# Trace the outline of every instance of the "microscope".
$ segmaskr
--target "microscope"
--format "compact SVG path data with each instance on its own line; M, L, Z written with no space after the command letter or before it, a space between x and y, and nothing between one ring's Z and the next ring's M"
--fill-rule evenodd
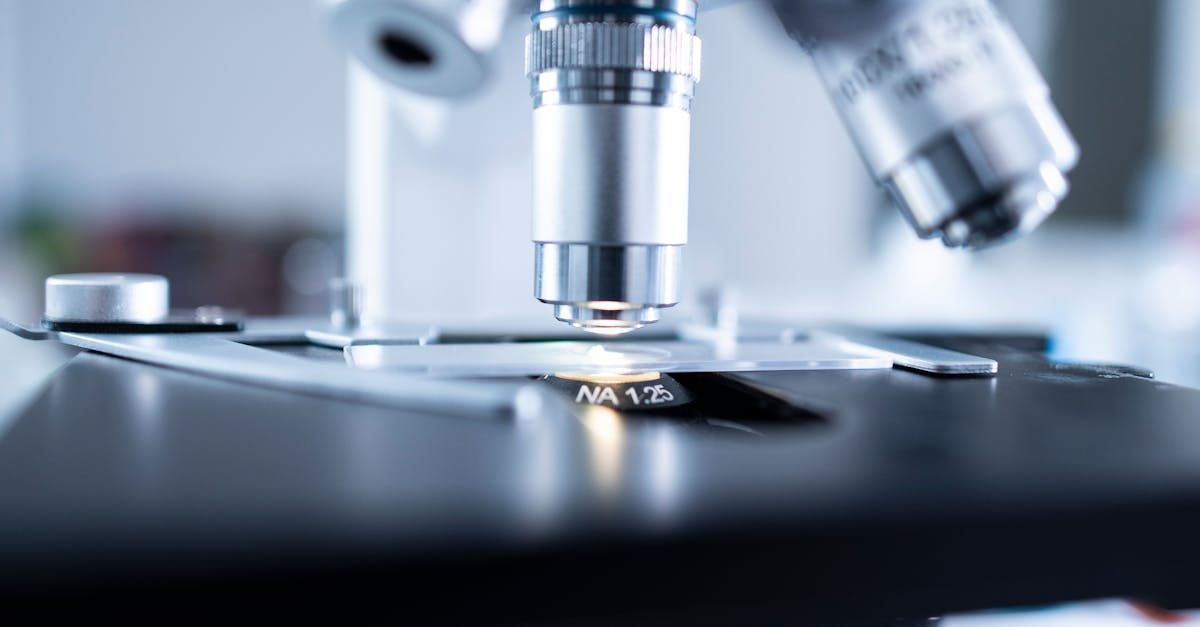
M532 102L533 295L569 326L549 333L545 327L403 319L381 306L395 276L416 271L416 260L365 254L353 233L371 232L378 249L395 219L386 203L364 201L352 191L387 187L387 158L352 160L348 221L351 276L332 285L329 318L246 319L234 309L214 305L189 312L172 311L167 279L151 275L60 275L46 280L45 318L36 326L0 320L4 329L29 339L51 339L84 349L289 391L460 414L555 413L557 403L641 411L684 402L697 396L690 374L905 368L938 376L995 376L1000 366L993 358L846 325L800 325L788 320L744 320L718 295L709 298L697 320L628 333L661 320L663 310L679 304L683 253L688 237L691 111L702 76L702 43L697 29L706 9L731 3L686 0L326 0L323 16L357 72L370 72L375 89L351 110L351 121L388 108L388 93L398 89L440 102L468 102L489 80L498 56L520 54L501 45L505 28L527 22L523 59ZM949 248L979 249L1028 232L1052 213L1069 188L1065 176L1078 159L1078 148L1049 98L1049 89L1011 28L988 0L780 0L764 7L812 63L871 174L921 238L937 238ZM308 359L277 350L290 343L340 353L336 359ZM351 141L384 141L358 129Z
M33 325L0 320L9 333L81 349L0 436L0 593L87 601L62 605L123 616L152 599L227 618L248 607L269 616L428 615L446 623L930 624L928 617L950 612L1132 594L1178 608L1199 605L1192 577L1200 512L1200 392L1158 381L1141 367L1056 361L1041 333L894 330L741 318L718 297L691 323L659 318L678 302L688 231L691 111L701 105L701 25L717 0L326 0L322 15L352 60L351 142L379 145L392 92L399 89L441 102L468 103L488 81L521 80L492 73L496 59L521 52L501 44L506 27L525 23L525 71L532 99L533 296L553 309L542 327L399 317L386 297L397 277L427 268L388 249L399 219L371 192L389 185L386 151L350 151L349 277L333 285L330 316L254 318L225 307L173 310L167 278L140 274L61 274L46 280L44 319ZM1032 60L989 0L780 0L762 7L812 63L869 171L917 234L956 249L979 249L1034 230L1063 199L1078 150ZM438 240L453 255L462 242Z
M840 325L807 326L779 320L744 320L718 295L709 298L697 320L628 333L656 322L679 301L688 223L691 112L701 74L702 42L696 31L706 9L730 3L679 0L330 0L322 5L331 31L352 58L353 72L367 71L386 89L370 91L350 119L387 109L389 92L398 89L440 102L467 102L487 83L498 55L520 54L500 45L505 28L528 22L524 57L532 104L533 294L570 328L401 319L382 305L396 275L415 272L417 260L375 254L352 233L369 233L376 249L386 249L393 217L387 204L356 197L352 189L385 189L390 168L385 157L352 160L348 221L351 276L332 285L329 319L244 319L224 306L172 313L165 278L139 275L65 275L47 280L45 318L38 327L4 323L14 333L272 387L454 412L513 412L541 405L520 399L547 396L544 387L461 381L472 378L539 377L576 404L642 408L640 400L661 384L675 400L692 396L674 374L902 367L943 376L995 375L997 360ZM1008 23L987 0L806 0L766 5L773 17L815 64L820 78L869 171L921 238L938 238L950 248L979 249L1031 231L1052 213L1069 188L1065 176L1078 159L1078 148L1050 100L1049 90ZM292 342L341 351L348 368L311 360L289 360L263 347Z
M493 55L518 53L495 45L514 13L531 22L524 53L533 107L533 191L534 295L561 321L596 334L619 335L659 320L663 309L679 303L683 250L687 241L691 108L701 76L702 42L696 31L706 9L731 4L727 1L663 0L544 0L535 3L500 0L335 0L327 6L337 40L365 67L394 87L441 98L469 98L487 79ZM1029 232L1051 214L1068 189L1065 175L1077 161L1078 148L1051 101L1046 84L1009 25L988 0L794 0L772 4L780 24L813 60L827 91L870 172L921 238L939 238L947 247L977 249Z

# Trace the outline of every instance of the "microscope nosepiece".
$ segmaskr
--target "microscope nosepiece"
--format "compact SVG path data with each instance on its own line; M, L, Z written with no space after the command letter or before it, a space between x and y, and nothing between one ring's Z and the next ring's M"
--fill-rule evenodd
M988 0L856 0L835 3L825 0L802 0L776 3L783 23L810 53L838 111L873 174L921 237L941 239L948 247L979 248L1032 230L1054 211L1069 189L1065 176L1078 160L1078 148L1050 99L1048 87L1013 30Z
M551 305L558 320L600 334L621 334L658 320L661 309L677 304L682 251L687 239L687 220L691 98L700 74L700 41L695 35L695 0L543 0L533 18L533 29L526 42L526 63L534 105L533 126L535 297Z

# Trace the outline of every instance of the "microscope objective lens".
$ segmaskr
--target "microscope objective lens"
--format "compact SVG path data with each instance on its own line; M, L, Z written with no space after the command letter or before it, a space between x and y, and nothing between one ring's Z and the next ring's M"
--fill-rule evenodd
M696 1L692 0L544 0L533 17L532 31L526 40L526 68L533 96L535 297L552 306L557 320L598 335L622 335L659 320L661 309L677 304L682 247L686 244L692 94L700 76L700 40L695 34Z

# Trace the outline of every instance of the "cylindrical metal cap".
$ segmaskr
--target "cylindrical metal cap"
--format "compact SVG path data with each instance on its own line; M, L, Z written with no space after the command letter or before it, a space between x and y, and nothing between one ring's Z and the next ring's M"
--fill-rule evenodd
M673 306L678 300L678 278L682 257L682 246L644 245L607 246L584 244L563 244L540 242L535 244L535 297L554 306L555 316L563 322L598 334L613 335L627 332L659 320L661 308Z
M922 237L940 237L947 247L979 248L1030 232L1054 211L1069 189L1065 175L1078 161L1079 149L1048 97L1036 96L1026 104L999 111L957 127L924 148L882 180L901 212Z
M45 283L45 320L57 322L104 322L147 323L161 321L169 315L169 284L166 278L157 275L96 273L92 274L66 274L49 277Z

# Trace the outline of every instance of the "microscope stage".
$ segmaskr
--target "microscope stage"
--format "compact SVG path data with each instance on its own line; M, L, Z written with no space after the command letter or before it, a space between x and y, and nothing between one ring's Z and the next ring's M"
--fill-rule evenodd
M996 376L945 376L898 368L758 372L494 377L484 381L418 377L456 410L396 408L373 397L331 399L324 389L295 392L85 352L63 369L0 437L0 593L78 599L83 607L125 612L149 597L216 612L266 604L286 613L373 608L435 611L447 622L479 620L520 623L598 614L618 621L628 611L667 622L698 610L717 623L892 624L900 616L1135 593L1176 608L1200 604L1190 573L1200 554L1200 392L1158 382L1134 368L1054 364L1024 338L924 338L921 344L998 360ZM535 386L574 404L566 411L504 418L447 397L452 393L477 394L491 385ZM286 374L297 360L331 379L337 374L404 382L415 375L354 369L337 349L296 344L258 349ZM445 603L464 594L475 602Z

